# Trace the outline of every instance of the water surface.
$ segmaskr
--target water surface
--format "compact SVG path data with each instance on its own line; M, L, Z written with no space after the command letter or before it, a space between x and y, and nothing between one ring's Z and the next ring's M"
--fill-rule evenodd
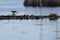
M0 40L40 40L41 36L43 39L44 40L55 40L56 38L56 31L55 33L56 29L56 21L51 21L48 19L44 19L44 21L43 19L41 24L41 20L0 20ZM31 14L36 15L48 15L52 13L57 13L55 14L60 15L60 7L49 8L45 7L41 8L35 7L36 8L30 7L24 7L23 3L25 1L23 0L0 0L0 15L10 15L12 10L16 10L17 11L17 15L23 15L24 14L33 15ZM60 28L59 26L60 26L59 23L60 25L60 18L57 22L58 26L58 31ZM42 28L40 27L43 27L42 35L43 34L42 36L40 35L41 31L40 29ZM57 34L60 36L60 33ZM41 25L42 23L42 26Z

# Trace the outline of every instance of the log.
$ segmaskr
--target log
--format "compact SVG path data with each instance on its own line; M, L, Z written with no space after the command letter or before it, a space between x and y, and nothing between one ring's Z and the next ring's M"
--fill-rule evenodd
M53 20L58 20L59 17L60 19L60 16L59 16L55 14L51 14L47 16L45 15L36 15L38 16L34 15L18 15L20 16L16 15L15 16L11 15L0 15L0 20L8 20L15 19L18 20L16 19L23 20L23 19L28 20L30 19L35 20L46 19L47 18L52 21Z
M25 0L24 3L25 8L26 7L30 6L35 7L41 7L41 5L39 4L42 4L42 7L59 7L60 5L60 0L41 0L41 3L40 2L40 0Z

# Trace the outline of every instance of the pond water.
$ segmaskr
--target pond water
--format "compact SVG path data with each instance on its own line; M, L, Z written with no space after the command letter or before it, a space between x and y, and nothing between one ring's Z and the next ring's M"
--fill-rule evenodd
M59 27L60 25L59 24L60 24L60 19L56 21L51 21L49 19L43 19L43 20L0 20L0 40L41 40L42 39L42 40L56 40L56 32L55 31L56 31L56 26L58 26L58 32L60 30L60 27ZM53 8L49 8L49 7L47 8L47 7L42 7L42 8L35 7L34 9L33 7L24 7L23 2L24 2L24 0L0 0L0 15L10 15L12 10L16 10L17 12L16 15L24 15L24 14L32 15L33 14L33 15L48 15L52 13L56 13L57 15L60 15L60 7L53 7ZM41 35L41 26L43 30ZM58 33L58 38L60 36L60 33ZM57 24L57 25L56 25ZM58 40L59 40L59 39Z

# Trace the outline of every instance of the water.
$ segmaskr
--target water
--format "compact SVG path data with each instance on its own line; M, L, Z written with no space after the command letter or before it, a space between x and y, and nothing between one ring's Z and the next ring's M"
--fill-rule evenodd
M40 40L40 36L41 30L40 29L41 25L38 25L42 23L39 23L42 21L40 20L0 20L0 40ZM41 8L35 7L37 8L29 7L24 7L23 5L23 1L25 0L0 0L0 15L10 15L12 10L16 10L17 11L17 15L21 15L26 14L33 15L31 14L36 15L49 15L51 13L55 13L59 15L60 15L60 7L48 8L45 7ZM42 40L56 40L56 31L55 33L56 29L56 21L50 21L49 19L46 19L42 20L43 24L42 22L43 26L43 33L41 34L43 34L42 38L44 39ZM59 24L60 22L60 20L59 18L57 25L58 23L58 31L60 28L59 26L60 26ZM60 36L60 33L57 34Z

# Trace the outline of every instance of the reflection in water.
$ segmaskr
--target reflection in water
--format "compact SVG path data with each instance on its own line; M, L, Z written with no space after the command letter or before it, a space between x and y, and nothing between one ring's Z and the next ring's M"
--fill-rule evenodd
M22 20L21 22L20 20L9 20L9 23L8 23L8 20L3 20L3 21L2 20L0 24L3 24L3 25L0 25L0 26L2 26L2 27L0 27L0 30L1 31L0 34L3 33L1 36L3 35L6 38L8 37L10 39L11 38L12 40L14 40L14 38L17 38L15 39L16 40L16 39L20 39L19 37L23 37L21 40L24 40L25 39L25 40L28 40L29 39L30 40L31 38L35 40L37 40L37 39L39 40L40 39L40 36L43 38L43 40L55 40L56 37L56 32L53 31L56 31L56 21L49 21L49 19L43 19L43 21L42 20ZM43 26L42 36L40 35L41 32L40 31L41 31L41 27ZM40 22L42 21L43 23L42 23L44 25L40 26ZM12 38L10 37L11 34L13 35L14 34L15 36L13 36L14 38ZM2 36L1 39L3 40L2 38L3 38ZM5 24L5 23L8 23L8 24ZM36 26L35 24L37 24ZM20 36L17 36L20 35ZM8 40L8 39L5 39ZM4 34L6 34L4 35ZM7 34L9 34L7 35ZM23 38L25 38L23 39ZM26 34L27 33L27 34ZM23 35L24 34L24 35ZM9 36L8 35L9 35ZM6 37L5 36L6 36ZM18 38L17 37L18 37Z

